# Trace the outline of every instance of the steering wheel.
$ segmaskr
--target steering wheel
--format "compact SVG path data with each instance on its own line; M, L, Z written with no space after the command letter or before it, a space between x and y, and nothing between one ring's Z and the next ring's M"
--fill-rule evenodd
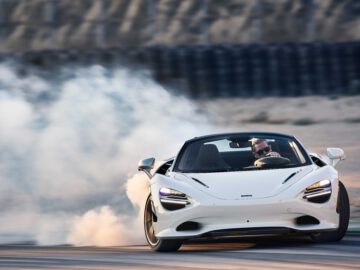
M288 158L280 157L268 156L270 157L264 157L259 159L255 161L254 165L257 167L262 168L270 168L275 167L282 166L286 165L290 163L290 161Z

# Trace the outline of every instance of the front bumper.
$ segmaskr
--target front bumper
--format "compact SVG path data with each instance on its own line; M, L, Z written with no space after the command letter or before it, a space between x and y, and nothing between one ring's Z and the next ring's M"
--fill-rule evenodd
M254 230L258 230L262 228L270 233L272 227L275 234L277 227L281 231L293 231L308 232L326 230L336 230L339 222L339 216L336 212L336 206L338 189L338 185L333 183L333 192L328 202L320 204L307 202L303 197L302 189L294 185L285 192L272 197L255 199L251 198L232 200L227 200L219 199L179 181L170 181L165 178L161 178L151 184L151 189L154 206L158 218L154 226L158 238L163 239L186 238L191 238L209 235L214 232L221 232L226 235L228 230L230 236L230 231L238 231L243 234L248 234L249 229ZM169 211L163 208L160 202L158 194L159 188L166 186L179 190L187 194L191 197L191 204L182 209L173 211ZM305 225L300 225L296 223L296 218L304 215L313 217L319 220L319 224ZM176 228L180 225L189 221L198 223L200 226L194 230L178 231Z

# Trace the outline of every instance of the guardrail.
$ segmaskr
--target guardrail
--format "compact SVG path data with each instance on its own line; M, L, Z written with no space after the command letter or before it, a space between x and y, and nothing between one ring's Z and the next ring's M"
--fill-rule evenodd
M105 65L110 65L122 63L136 63L144 66L152 70L155 78L163 84L195 98L238 96L248 97L253 96L292 96L315 95L345 95L360 94L360 42L327 44L321 43L287 44L259 45L220 45L198 46L157 46L134 49L106 49L42 51L0 56L0 58L16 58L23 63L43 67L59 66L68 63L75 63L87 65L97 63Z

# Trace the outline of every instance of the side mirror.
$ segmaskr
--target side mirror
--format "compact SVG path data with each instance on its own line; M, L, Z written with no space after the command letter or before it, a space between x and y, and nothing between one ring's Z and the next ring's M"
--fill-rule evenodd
M327 154L332 163L333 167L334 166L341 160L343 160L345 159L345 155L344 151L340 148L327 148Z
M138 171L144 171L150 179L151 177L152 179L152 174L150 173L151 169L153 169L154 168L155 158L145 158L147 159L140 160L138 164Z

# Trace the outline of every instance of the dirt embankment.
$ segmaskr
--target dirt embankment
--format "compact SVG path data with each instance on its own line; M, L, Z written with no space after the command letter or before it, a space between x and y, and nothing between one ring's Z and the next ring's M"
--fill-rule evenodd
M60 0L56 1L42 0L1 0L0 5L0 51L10 52L27 50L114 47L143 46L151 44L165 44L169 45L180 44L239 43L306 42L316 41L331 42L338 42L360 40L360 12L358 0L315 0L309 1L273 0L253 1L255 0L197 1L186 0L180 1L159 0L155 1L133 0L75 0Z

